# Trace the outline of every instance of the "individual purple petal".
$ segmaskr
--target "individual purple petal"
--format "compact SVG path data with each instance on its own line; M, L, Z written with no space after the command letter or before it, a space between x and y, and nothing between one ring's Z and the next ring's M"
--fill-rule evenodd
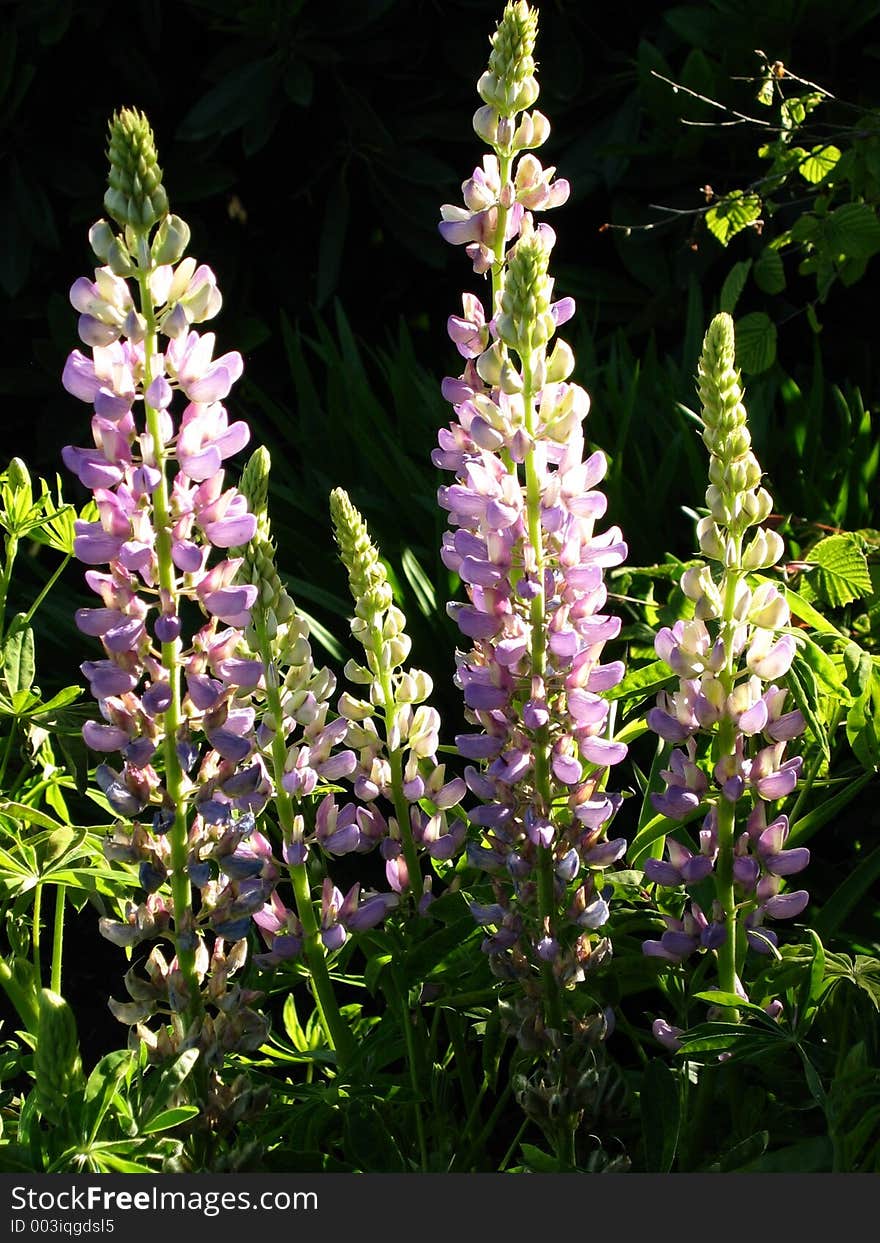
M588 867L603 868L608 867L626 854L627 844L626 839L620 838L606 841L595 846L585 853L583 860Z
M678 1051L682 1046L678 1037L683 1034L683 1029L678 1027L669 1025L664 1019L658 1018L652 1023L652 1033L657 1041L666 1048L673 1052Z
M114 726L93 721L89 721L84 724L82 728L83 739L91 749L100 752L108 752L120 751L129 744L129 736L125 731Z
M143 768L150 763L156 751L156 745L150 738L142 737L130 743L124 750L125 759L132 768Z
M650 858L645 861L644 870L646 877L652 882L669 887L674 887L682 883L682 878L677 868L667 861L654 858Z
M205 595L203 600L206 610L228 625L235 627L248 624L250 610L257 599L258 591L256 586L249 584L246 585L220 588Z
M246 545L252 540L256 532L257 520L254 515L249 513L237 517L220 520L206 524L204 528L206 537L217 547L226 548Z
M784 877L798 873L808 866L810 859L810 850L805 847L801 847L770 854L764 857L763 861L766 868L775 875Z
M802 913L809 901L809 895L807 891L801 890L777 895L769 899L765 905L765 910L772 918L783 919L793 918Z
M142 694L142 703L146 711L151 715L161 714L167 710L172 701L172 694L170 686L166 683L158 682L150 685Z
M173 394L173 390L164 375L158 375L151 383L144 396L146 404L156 410L163 410L170 405Z

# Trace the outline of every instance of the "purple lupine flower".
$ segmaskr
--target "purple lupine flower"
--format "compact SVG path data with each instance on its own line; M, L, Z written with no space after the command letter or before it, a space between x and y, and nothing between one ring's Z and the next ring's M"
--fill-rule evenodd
M494 41L490 67L478 86L486 105L475 115L474 128L493 148L463 187L464 206L443 205L440 233L451 244L464 245L476 271L493 273L485 304L471 292L463 296L463 315L449 318L449 335L466 364L463 373L442 383L456 420L440 431L432 462L455 478L437 494L451 526L440 551L445 565L459 575L469 599L448 607L466 641L457 657L456 677L473 731L456 737L458 752L482 767L466 769L467 787L483 802L467 814L484 832L489 849L469 846L470 859L491 874L498 901L497 931L483 943L498 972L551 972L556 988L580 979L599 945L609 906L592 881L623 854L625 842L608 842L605 833L621 799L603 792L608 769L622 760L627 748L609 736L609 705L601 695L624 677L621 663L601 664L603 646L619 634L621 620L607 612L603 571L624 561L627 549L618 528L596 531L607 505L599 486L607 469L603 453L586 454L582 424L590 406L586 392L568 380L574 364L570 348L554 333L575 312L572 299L555 300L547 263L556 235L532 214L565 203L570 188L524 149L538 146L550 134L546 117L528 111L538 93L531 56L537 17L525 3L508 4ZM551 1027L562 1017L552 999L546 1016ZM559 893L540 878L548 863ZM475 907L475 919L487 923L485 909Z
M682 591L694 604L695 617L661 629L654 640L657 655L679 679L677 690L662 692L646 721L662 740L678 744L662 774L665 790L651 796L656 811L672 820L681 821L706 804L709 808L698 855L668 837L666 860L646 860L645 875L660 886L693 885L714 874L716 923L726 933L717 948L690 928L672 928L660 940L645 942L645 953L681 960L692 949L719 948L720 986L730 993L739 970L737 926L741 922L748 946L765 953L776 943L775 934L762 928L764 918L791 918L801 913L808 899L805 892L781 893L783 879L806 868L810 854L805 848L784 850L789 825L785 815L767 823L767 805L788 797L795 789L803 760L786 755L787 744L803 732L806 723L799 709L786 710L787 690L775 684L789 670L797 650L794 635L782 632L791 621L788 605L777 587L766 578L751 588L746 573L771 568L783 554L781 537L759 526L771 512L772 500L761 484L761 469L753 455L734 360L734 337L730 316L717 316L707 332L699 369L705 443L711 455L708 515L696 525L702 553L721 567L713 574L708 562L691 566L681 578ZM737 819L745 820L745 831L737 832Z

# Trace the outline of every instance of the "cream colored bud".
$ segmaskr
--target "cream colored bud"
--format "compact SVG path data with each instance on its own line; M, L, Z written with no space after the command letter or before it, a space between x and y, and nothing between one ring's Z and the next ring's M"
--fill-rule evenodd
M503 349L500 342L496 341L492 346L478 357L476 364L478 373L483 381L491 386L496 386L500 383L504 358Z
M736 583L734 600L733 617L737 622L742 622L746 620L752 603L752 592L745 581L741 580Z
M475 113L473 119L473 128L477 135L489 145L495 147L498 142L499 114L497 109L488 104L479 108Z
M699 520L696 530L701 551L713 560L724 561L725 557L725 549L718 526L710 515Z
M373 681L373 675L369 670L350 658L344 667L344 675L349 682L359 685L370 685Z
M759 585L754 594L748 618L751 623L763 629L774 631L786 627L790 620L790 610L785 599L773 583L765 582Z
M357 699L347 692L342 692L338 702L338 708L340 715L351 721L362 721L373 715L374 707L369 702Z
M155 265L175 264L185 252L190 240L190 228L181 217L171 214L162 220L156 232L151 249L151 257Z
M107 221L102 219L92 226L89 232L89 242L97 258L104 264L108 261L111 249L116 239L116 235Z
M566 380L572 374L575 363L574 354L569 344L560 338L556 342L547 363L546 381L552 383Z
M390 667L396 668L402 665L408 657L411 651L412 643L408 635L401 634L383 645L383 654L386 648L389 650Z
M756 525L764 522L772 511L773 501L768 491L762 487L756 491L747 493L743 498L743 510L749 520L749 525Z
M388 639L392 639L398 636L405 629L406 623L406 617L397 606L393 605L388 609L382 629L383 638Z

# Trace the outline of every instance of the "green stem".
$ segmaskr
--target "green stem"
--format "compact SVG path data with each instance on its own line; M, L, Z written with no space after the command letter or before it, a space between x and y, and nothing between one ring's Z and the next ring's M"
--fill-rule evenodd
M354 1042L349 1028L340 1012L332 982L330 978L311 895L306 862L289 865L288 869L293 889L296 911L303 930L303 948L311 979L313 993L327 1042L336 1052L340 1065L348 1066L355 1052ZM272 739L272 760L276 807L285 840L289 841L293 833L296 814L292 798L283 785L287 752L283 728L283 709L277 670L264 620L260 618L256 624L259 648L265 671L266 693L269 712L275 726Z
M410 1080L414 1095L414 1112L422 1173L428 1172L428 1158L426 1138L422 1108L422 1095L418 1073L419 1059L414 1037L412 1016L408 1003L405 988L398 969L393 969L392 976L396 998L398 1002L406 1047Z
M715 873L716 897L723 912L725 940L718 950L719 983L722 990L731 994L736 993L738 924L734 876L736 805L721 794L717 809L718 852ZM736 668L734 641L737 625L735 614L737 590L742 573L742 533L732 534L735 552L733 566L726 566L721 624L721 637L724 649L724 667L718 675L726 696L730 695L734 687ZM725 715L719 724L716 759L721 759L735 754L737 732L735 723ZM724 1013L730 1022L739 1022L739 1010L731 1008Z
M521 1124L499 1165L498 1172L503 1173L511 1160L524 1134L531 1121L526 1117Z
M0 642L3 638L5 630L5 616L8 593L12 578L13 568L17 553L18 537L10 533L6 536L5 547L5 565L3 573L0 577Z
M187 872L188 854L187 803L183 771L177 751L177 737L181 722L180 638L161 644L161 660L168 677L170 703L164 714L164 771L166 793L175 810L174 822L168 833L171 850L170 866L176 955L189 999L187 1015L191 1022L201 1016L203 1007L195 965L195 941L191 936L193 917L191 886ZM153 464L159 473L159 483L152 497L156 522L156 549L159 585L178 611L178 589L172 554L171 517L165 453L159 412L145 401L144 406L147 429L152 442ZM140 292L141 312L145 321L143 386L145 394L152 382L152 362L157 350L157 324L149 284L150 258L147 239L144 234L139 240L139 269L137 279Z
M32 957L35 980L38 988L42 988L41 955L41 934L42 930L41 923L42 892L43 888L42 882L37 882L34 891L34 897L32 917Z
M22 625L26 625L30 623L34 615L64 570L71 559L71 554L66 554L63 560L57 567L34 601L25 616Z
M0 761L0 791L4 786L6 772L11 753L13 743L16 730L16 721L13 717L9 723L9 733L6 739L3 754L2 761Z
M541 483L533 451L529 451L525 458L527 528L535 559L534 570L537 590L530 607L530 650L532 673L543 679L546 669L545 566L544 545L541 518ZM534 752L534 785L539 815L550 817L552 796L550 776L550 752L549 725L543 725L536 732ZM540 920L551 933L556 913L553 846L538 845L538 900ZM544 982L545 1019L548 1027L558 1031L562 1030L562 1009L559 987L550 962L544 962L541 969ZM521 356L526 433L533 442L535 433L535 397L531 353L526 349Z
M63 944L66 895L66 886L60 883L56 888L56 893L51 970L51 990L57 993L61 994Z

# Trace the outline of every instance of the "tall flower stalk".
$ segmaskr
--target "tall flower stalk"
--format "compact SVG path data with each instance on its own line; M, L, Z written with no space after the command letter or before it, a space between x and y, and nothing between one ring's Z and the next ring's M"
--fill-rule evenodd
M269 898L277 876L268 842L255 829L254 815L264 806L270 788L256 750L253 694L263 677L262 665L251 657L244 634L257 596L256 586L235 582L241 559L226 554L255 535L256 521L238 489L224 487L223 462L246 445L250 435L245 422L229 422L223 402L243 370L237 351L213 360L214 334L200 335L191 327L217 314L222 301L212 270L184 257L190 229L169 211L151 129L142 114L124 108L110 123L110 177L104 206L117 228L104 219L91 228L90 241L101 266L70 289L82 340L91 352L72 351L62 379L68 392L92 406L93 448L65 448L64 462L94 494L98 520L77 522L75 551L101 604L77 611L78 627L101 641L105 655L82 665L102 717L85 725L86 744L102 755L121 754L121 769L101 762L96 778L118 821L107 847L108 857L138 863L142 900L126 903L121 922L103 918L100 930L116 944L131 946L147 938L168 938L174 947L170 962L157 944L146 961L146 978L130 970L125 981L132 1001L110 1003L120 1020L137 1027L157 1056L196 1045L211 1064L232 1048L255 1048L265 1036L265 1020L248 1007L256 995L228 983L245 961L251 917ZM155 1031L144 1024L155 1013L167 1023Z
M556 236L547 224L535 224L533 213L564 204L570 188L530 152L549 136L549 121L533 107L538 95L533 53L537 27L537 11L521 0L507 4L492 43L489 67L477 85L484 104L474 116L474 129L492 148L463 187L464 207L444 205L439 229L448 242L465 245L476 274L492 274L487 307L476 294L464 294L463 314L449 319L449 334L466 362L463 375L443 382L457 420L441 432L433 462L456 476L438 495L452 528L443 541L443 562L461 576L469 602L449 606L470 647L457 655L457 675L469 719L478 729L457 739L460 754L481 764L466 769L467 786L482 802L469 817L484 830L484 842L471 848L471 860L490 874L496 902L474 908L475 917L487 930L484 946L498 975L520 981L519 1036L526 1045L557 1040L570 1011L579 1014L571 990L611 949L600 931L609 914L601 876L624 852L626 843L606 836L620 799L604 792L609 768L624 758L626 747L612 739L609 706L600 694L623 678L622 663L600 664L602 648L619 633L620 620L605 613L604 569L622 563L627 551L618 528L595 534L607 504L597 486L605 474L606 460L599 451L584 459L583 421L590 407L586 391L569 380L575 362L569 345L553 336L575 311L571 298L554 301L549 262Z
M744 996L741 973L747 947L766 954L776 943L776 934L763 926L766 918L791 918L802 912L809 898L805 891L781 892L784 879L802 870L810 860L807 848L784 849L790 826L785 815L773 816L769 805L793 793L801 764L800 757L786 757L786 744L803 732L805 723L800 710L786 711L787 690L777 684L789 670L796 650L787 602L772 581L752 577L776 564L784 552L781 536L762 526L772 510L772 499L761 483L761 469L752 451L742 390L735 367L733 322L727 313L716 316L706 333L698 373L704 440L710 455L706 515L696 526L700 547L707 561L686 570L681 588L694 605L694 616L657 633L656 653L679 678L678 690L660 695L647 723L666 742L678 744L663 775L666 790L652 799L657 811L676 821L707 807L696 853L671 836L666 840L666 859L648 859L645 874L661 886L694 887L714 879L714 900L708 913L692 898L681 917L666 916L667 932L643 946L647 954L678 962L700 949L717 952L719 985L726 994ZM697 748L700 735L712 740L704 761Z

